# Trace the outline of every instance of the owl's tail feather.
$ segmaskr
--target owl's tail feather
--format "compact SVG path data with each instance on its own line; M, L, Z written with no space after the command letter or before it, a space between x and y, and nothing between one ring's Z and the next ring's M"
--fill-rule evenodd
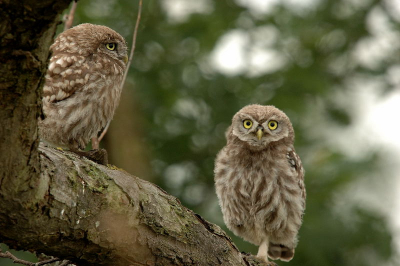
M268 256L272 259L275 260L279 259L286 262L291 260L294 256L294 249L290 249L287 247L283 245L270 243L269 246L268 252Z

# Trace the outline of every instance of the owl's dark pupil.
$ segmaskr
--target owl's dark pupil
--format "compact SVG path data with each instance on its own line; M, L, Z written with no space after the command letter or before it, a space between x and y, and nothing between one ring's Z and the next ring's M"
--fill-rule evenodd
M275 127L275 123L272 122L270 125L272 126L270 127Z
M250 126L252 124L249 122L250 121L246 122L246 126Z

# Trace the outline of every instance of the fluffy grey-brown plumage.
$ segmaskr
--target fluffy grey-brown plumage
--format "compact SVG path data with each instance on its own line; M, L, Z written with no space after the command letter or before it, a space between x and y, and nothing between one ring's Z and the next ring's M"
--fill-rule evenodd
M297 242L297 235L302 222L302 218L305 208L304 171L299 157L295 152L293 145L294 139L294 130L288 117L280 110L272 106L248 105L235 114L232 120L232 124L226 132L227 144L218 154L215 165L215 185L224 220L230 230L247 241L259 246L259 250L257 256L268 262L268 258L288 261L292 259Z
M90 24L81 24L62 33L57 37L51 48L52 53L46 77L46 82L43 89L43 110L45 118L39 122L39 133L41 138L47 142L57 146L75 150L84 149L91 138L96 136L111 120L120 99L123 75L126 68L127 56L127 48L126 43L122 36L108 27Z

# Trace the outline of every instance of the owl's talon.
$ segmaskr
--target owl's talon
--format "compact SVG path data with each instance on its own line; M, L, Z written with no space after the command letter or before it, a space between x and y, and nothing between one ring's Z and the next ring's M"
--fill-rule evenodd
M56 147L57 150L64 151L63 148L59 147Z

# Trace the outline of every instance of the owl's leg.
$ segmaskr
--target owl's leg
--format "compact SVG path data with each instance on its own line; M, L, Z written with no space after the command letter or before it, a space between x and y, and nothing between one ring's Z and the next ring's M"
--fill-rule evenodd
M269 241L268 239L264 239L259 247L257 255L257 257L263 260L268 264L268 255Z

